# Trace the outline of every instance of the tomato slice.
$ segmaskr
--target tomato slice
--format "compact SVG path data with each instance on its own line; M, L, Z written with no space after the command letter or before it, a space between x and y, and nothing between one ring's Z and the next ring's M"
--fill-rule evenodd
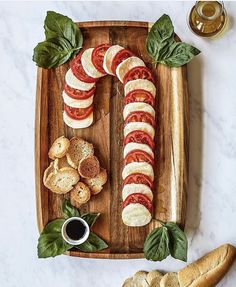
M90 115L93 110L93 105L92 105L87 108L74 108L69 106L64 103L64 110L69 117L76 120L81 120L86 118Z
M94 87L88 91L82 91L71 87L66 84L65 83L64 90L68 96L69 96L74 99L77 99L81 100L86 99L90 97L95 94L96 87Z
M143 194L139 193L135 193L130 195L125 199L125 201L123 203L123 208L124 208L128 205L132 203L138 203L144 205L150 212L151 214L152 212L152 203L148 197Z
M124 50L120 50L115 56L112 62L111 69L114 74L116 74L116 69L119 64L126 59L134 55L133 54L131 51L130 51L126 49L122 49Z
M131 132L125 137L124 142L125 145L131 142L147 144L148 145L153 149L154 149L154 142L150 136L145 132L140 130L136 130Z
M103 64L104 56L109 47L111 47L111 45L109 44L102 44L94 48L94 49L92 53L92 62L94 66L95 66L98 71L104 74L106 74L106 72L103 68Z
M151 188L152 190L153 188L153 183L148 176L140 173L133 173L135 174L130 174L130 175L126 177L123 183L124 185L126 184L130 184L134 183L139 184L144 184Z
M150 70L146 67L140 66L138 66L131 69L125 74L124 79L124 85L129 81L139 79L146 79L153 82L154 84L154 80Z
M136 102L143 102L151 105L154 106L155 100L151 93L145 90L139 89L129 92L125 97L124 100L124 104L126 104Z
M148 123L154 127L155 129L155 121L154 117L150 114L146 112L142 111L134 111L129 114L125 120L125 124L127 124L131 122L143 122Z
M152 156L146 152L141 150L133 150L127 154L124 160L125 165L126 165L133 162L146 162L154 166L154 160Z
M87 75L82 65L81 60L82 52L81 52L70 62L70 66L72 71L76 78L84 82L89 83L93 83L97 81L98 79L99 78L94 78Z

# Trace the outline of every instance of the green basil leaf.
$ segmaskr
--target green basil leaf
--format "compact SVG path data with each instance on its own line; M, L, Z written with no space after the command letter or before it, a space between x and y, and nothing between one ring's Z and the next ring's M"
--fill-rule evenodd
M169 41L171 44L174 40L174 28L171 20L169 16L165 14L159 18L153 25L151 28L147 38L146 45L147 50L150 56L156 61L158 60L159 51L162 49L163 45L166 45L165 41Z
M83 37L81 32L78 26L68 17L53 11L48 11L44 23L45 33L46 39L52 39L50 38L60 37L64 38L69 41L73 48L81 48L83 44Z
M97 219L100 215L100 213L86 213L88 214L83 214L82 217L88 224L91 228L92 227L94 223L95 223Z
M185 233L181 230L177 224L173 222L168 222L170 223L166 223L165 226L168 230L168 231L170 238L170 250L171 256L175 258L186 262L187 261L187 257L188 243Z
M54 257L62 254L73 247L73 246L65 242L62 237L61 233L61 229L63 224L65 220L61 219L57 219L53 221L49 223L48 223L42 232L38 240L38 244L37 248L38 252L38 258L43 258Z
M84 252L95 252L100 251L107 248L108 246L106 242L97 235L95 233L91 232L87 240L83 243L75 247Z
M34 52L33 59L39 67L48 68L56 67L68 61L76 49L72 48L71 44L65 39L61 37L56 37L58 38L52 38L40 43L34 48Z
M194 56L198 55L201 52L198 49L186 43L180 42L178 43L174 43L174 44L168 54L166 54L160 62L167 65L171 67L179 67L187 63L192 60Z
M71 205L71 204L68 200L64 200L62 207L62 209L65 219L72 217L80 217L80 213L78 209Z
M170 253L169 246L169 236L167 228L163 225L162 227L154 229L147 237L144 244L144 255L146 259L154 261L161 261L167 257Z

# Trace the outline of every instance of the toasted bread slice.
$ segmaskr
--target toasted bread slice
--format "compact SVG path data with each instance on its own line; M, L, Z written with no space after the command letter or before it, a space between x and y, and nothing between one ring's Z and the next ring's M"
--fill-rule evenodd
M168 273L164 275L160 282L160 287L177 287L181 285L179 285L178 274L174 272L170 272L172 273Z
M79 164L78 171L81 177L86 178L93 178L97 176L99 174L100 170L100 165L98 160L97 157L93 156L89 156L81 160Z
M147 282L146 277L147 279L147 274L149 274L145 271L139 271L135 273L133 277L133 281L131 286L142 287L147 287L150 285Z
M84 183L82 182L78 182L74 187L71 192L71 197L72 201L74 201L79 204L83 204L89 201L91 194L89 187Z
M54 172L54 162L51 162L47 169L44 171L43 180L44 185L48 188L49 188L47 185L47 179L50 174Z
M53 143L48 153L49 158L54 160L54 159L58 158L62 158L67 152L69 148L70 144L70 143L69 139L68 139L63 136L57 138Z
M67 159L67 158L65 155L64 157L55 159L53 163L54 168L56 171L62 168L67 167L71 167L68 162Z
M83 179L84 182L88 185L90 189L92 194L97 194L102 191L103 186L107 181L107 174L106 169L102 168L101 168L99 173L96 177L88 179Z
M45 182L45 186L49 188L52 191L59 194L64 194L70 191L73 187L79 180L80 178L78 173L77 170L74 169L70 167L67 167L60 169L54 173L50 173Z
M90 156L91 156L94 154L94 150L93 145L84 140L83 139L74 137L70 141L70 146L66 155L68 163L72 166L72 167L77 169L80 161L84 158Z
M160 286L160 282L163 276L163 274L157 270L154 270L152 271L147 274L147 278L146 279L149 285L150 286L154 287L158 287Z
M122 287L132 287L133 285L132 286L133 278L131 277L129 278L127 278L123 284Z

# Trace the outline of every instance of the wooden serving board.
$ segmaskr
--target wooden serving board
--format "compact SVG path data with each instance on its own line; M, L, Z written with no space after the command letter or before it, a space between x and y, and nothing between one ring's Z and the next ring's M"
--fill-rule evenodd
M121 175L123 164L123 120L122 116L123 104L123 86L116 77L107 76L99 80L96 91L95 100L95 123L89 128L78 130L74 130L64 125L62 116L63 102L61 95L64 84L64 76L70 64L66 63L59 68L47 70L38 68L36 108L35 131L36 191L38 225L40 232L50 220L62 217L61 206L63 198L70 198L70 193L64 196L53 193L44 186L42 181L44 171L49 164L48 151L50 146L57 137L64 135L69 138L76 136L82 137L94 144L96 149L95 153L100 160L102 166L106 168L109 174L109 179L102 192L91 199L89 203L81 208L81 212L100 212L101 215L94 227L94 231L109 243L109 249L96 253L84 253L74 250L67 252L68 255L74 256L96 258L140 258L144 256L142 252L144 241L148 233L158 224L154 221L147 226L134 228L125 226L122 222L121 215L122 210L121 203L122 180ZM155 69L145 49L145 43L150 24L146 22L107 21L99 22L84 22L79 24L84 36L84 44L83 48L94 47L102 43L118 44L128 48L138 56L142 58L152 71L156 81L157 93L156 109L157 113L156 147L155 156L156 162L155 169L154 217L166 221L172 220L177 222L184 228L186 208L186 193L188 173L189 117L186 66L179 68L169 68L159 64Z

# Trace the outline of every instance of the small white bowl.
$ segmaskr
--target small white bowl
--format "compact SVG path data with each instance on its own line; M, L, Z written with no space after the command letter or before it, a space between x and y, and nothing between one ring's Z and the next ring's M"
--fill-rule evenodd
M89 236L90 230L89 226L85 220L79 217L73 217L69 218L63 223L61 231L62 236L64 240L68 243L72 245L78 245L83 243L87 240ZM74 240L69 237L66 231L66 228L69 222L73 221L74 220L80 221L80 222L84 225L86 229L84 234L83 237L78 240Z

